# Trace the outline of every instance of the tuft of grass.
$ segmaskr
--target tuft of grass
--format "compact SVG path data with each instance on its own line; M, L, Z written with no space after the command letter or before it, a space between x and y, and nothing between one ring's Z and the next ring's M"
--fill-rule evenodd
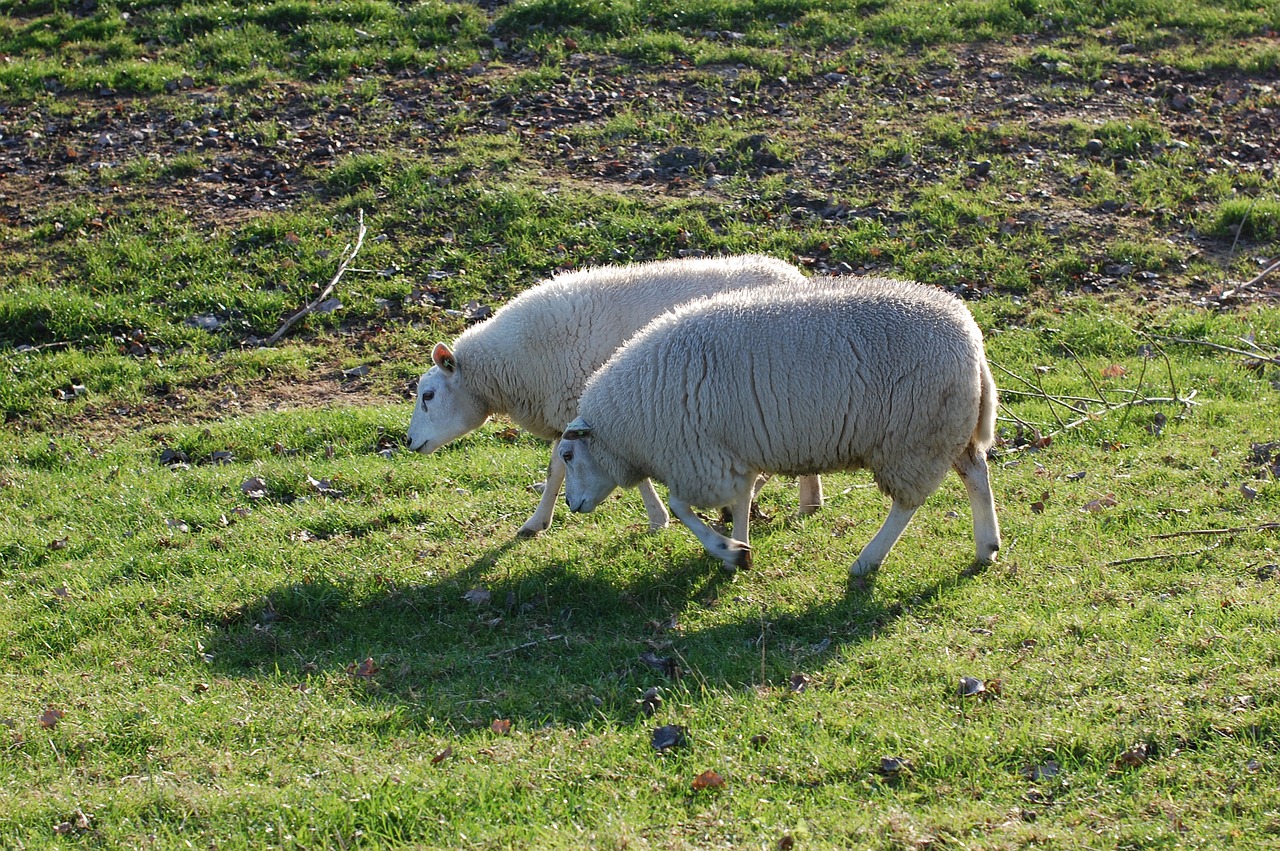
M1224 238L1234 239L1238 237L1258 242L1274 242L1280 239L1280 201L1261 197L1252 199L1237 198L1222 202L1210 216L1209 225L1212 232Z

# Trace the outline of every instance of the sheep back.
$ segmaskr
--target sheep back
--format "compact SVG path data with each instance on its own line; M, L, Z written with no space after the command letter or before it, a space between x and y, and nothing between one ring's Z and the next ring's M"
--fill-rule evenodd
M595 462L621 486L633 485L640 477L665 481L672 493L696 505L719 505L732 493L732 479L762 471L803 476L841 469L869 468L882 491L907 506L918 506L933 491L962 452L984 453L994 439L995 386L986 363L981 332L962 302L943 291L915 283L885 279L843 279L805 288L772 287L724 294L689 303L645 326L592 377L581 397L578 414L592 426Z
M498 310L492 318L465 331L455 342L454 355L471 392L485 400L491 413L505 413L530 432L545 439L555 439L574 414L578 396L590 375L641 326L679 303L724 291L773 284L802 284L808 280L792 264L759 254L733 257L682 259L627 265L597 267L560 274L525 291Z

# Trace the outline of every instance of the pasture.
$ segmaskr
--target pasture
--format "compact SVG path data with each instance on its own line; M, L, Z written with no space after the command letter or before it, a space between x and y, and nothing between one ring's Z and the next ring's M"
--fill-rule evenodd
M1280 9L1271 4L1046 0L594 2L31 2L0 2L0 774L0 846L18 848L1256 848L1280 846L1280 276L1267 270L1280 258ZM799 519L794 481L771 480L752 528L754 568L729 578L680 524L649 534L638 495L625 491L585 517L560 508L548 533L518 540L544 474L547 446L499 419L427 457L405 450L412 384L444 341L541 278L584 265L750 251L777 255L813 274L908 276L959 293L983 329L1003 400L991 474L1005 544L995 565L975 570L967 499L954 475L925 505L875 576L850 583L847 569L888 509L866 474L826 475L827 506ZM287 319L310 302L317 307L266 346Z

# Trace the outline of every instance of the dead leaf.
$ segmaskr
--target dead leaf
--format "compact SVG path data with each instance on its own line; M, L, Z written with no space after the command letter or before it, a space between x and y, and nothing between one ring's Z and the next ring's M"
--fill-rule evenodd
M70 596L70 591L64 582L62 585L53 589L54 595L63 599L68 599Z
M1079 471L1077 472L1068 474L1064 476L1065 480L1070 481L1075 481L1080 480L1086 477L1088 471Z
M1045 509L1045 503L1042 501L1036 501L1029 506L1034 514L1042 514Z
M1120 755L1115 762L1115 769L1140 767L1145 764L1149 757L1149 749L1147 743L1138 743L1131 748Z
M758 748L768 744L770 740L770 735L767 733L758 733L760 734L753 735L749 741L752 746Z
M486 319L493 314L493 308L488 305L482 304L478 301L472 300L465 305L463 309L463 318L469 323L478 322Z
M49 705L42 713L39 718L40 725L47 729L53 729L62 720L65 715L64 711Z
M347 666L347 673L358 678L370 679L376 675L380 669L370 656L363 661L357 664L353 663Z
M655 686L647 689L636 702L640 707L643 714L647 717L652 717L661 706L663 700L660 687Z
M476 588L465 593L461 598L477 607L488 605L491 600L491 592L485 589L480 588Z
M179 449L167 448L160 452L159 461L162 465L174 467L185 465L189 462L189 457L185 452Z
M511 443L516 441L520 434L520 429L514 426L510 426L494 434L497 438L505 442Z
M431 761L431 765L437 765L452 756L453 750L451 746L447 746L445 749L434 756Z
M651 652L645 652L638 658L642 663L662 673L670 679L677 680L681 677L681 670L674 657L660 657Z
M1118 504L1113 493L1109 493L1102 497L1091 501L1082 506L1081 511L1092 513L1099 513L1107 508L1116 506Z
M251 499L262 499L268 496L268 487L264 480L260 477L255 476L248 479L243 482L240 487L243 493Z
M1127 374L1127 370L1124 366L1117 364L1112 364L1100 370L1102 378L1114 378L1121 377Z
M803 693L812 681L810 677L803 673L796 673L790 679L790 689L796 693Z
M1161 412L1157 412L1153 417L1152 421L1147 428L1150 433L1157 436L1161 434L1164 427L1167 423L1167 416Z
M317 480L308 475L307 480L308 484L320 495L335 498L345 495L343 491L334 487L331 479L325 479Z
M959 684L958 695L961 697L969 697L981 695L986 692L986 684L980 679L970 676L961 676Z
M696 776L692 782L692 788L697 791L722 788L725 784L725 779L714 770L709 769Z
M53 540L47 545L50 550L56 551L64 549L69 545L69 538L64 537L62 538Z
M680 725L665 725L654 729L652 736L651 743L656 750L661 753L676 747L688 747L687 729Z
M1057 776L1060 771L1060 766L1054 761L1050 760L1039 766L1027 766L1023 768L1022 773L1025 778L1033 782L1052 778Z
M182 521L167 518L166 523L170 529L184 533L189 533L190 529L189 525Z
M912 766L911 760L903 758L891 756L881 758L879 769L879 773L883 776L889 779L895 779L909 772Z
M1256 498L1258 494L1257 490L1246 483L1242 483L1240 487L1240 492L1243 497L1248 500L1252 500Z
M491 730L494 734L501 735L509 735L513 723L507 719L495 719L491 724Z

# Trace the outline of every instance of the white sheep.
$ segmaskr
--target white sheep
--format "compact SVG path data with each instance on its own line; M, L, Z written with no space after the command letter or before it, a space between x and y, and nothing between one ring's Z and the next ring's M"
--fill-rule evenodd
M867 467L892 504L888 517L851 567L853 576L864 575L881 564L919 506L940 485L949 467L963 479L971 506L978 561L992 562L1001 542L985 457L993 441L998 393L985 357L981 332L962 302L938 289L890 279L843 279L808 288L774 287L722 294L687 304L645 326L593 376L581 394L577 418L567 426L557 452L566 470L566 503L574 512L590 512L616 488L650 478L667 484L672 511L729 570L750 565L749 507L756 476L762 472L804 475ZM733 507L733 540L716 533L693 512L693 505Z
M573 418L581 389L594 371L639 328L680 303L723 291L772 284L785 285L793 290L807 286L809 281L794 265L766 256L750 255L718 258L674 260L594 268L557 275L526 290L498 310L491 319L465 330L452 348L439 342L432 352L433 367L419 380L415 407L408 428L409 448L426 454L480 426L493 414L505 414L535 436L554 441L542 498L532 516L518 529L521 536L534 536L550 526L565 472L554 449L566 424ZM640 487L651 529L667 525L668 514L649 481L632 481ZM822 503L820 479L810 477L800 480L801 513L816 510Z

